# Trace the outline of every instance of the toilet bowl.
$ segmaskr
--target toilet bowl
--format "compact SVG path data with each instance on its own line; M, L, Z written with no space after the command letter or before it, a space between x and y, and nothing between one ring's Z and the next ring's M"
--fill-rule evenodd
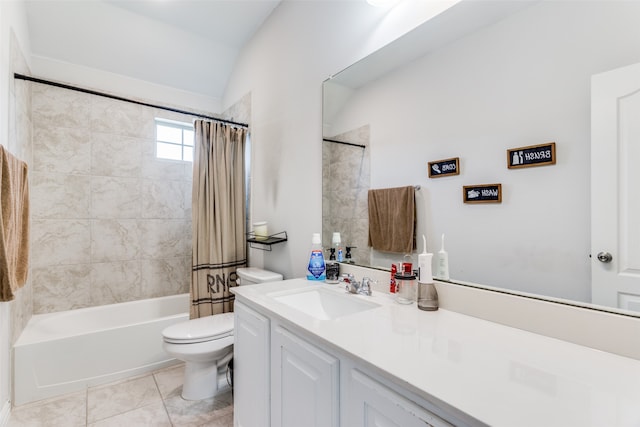
M200 400L210 398L227 389L227 364L233 358L234 322L234 313L223 313L182 322L168 327L163 330L163 348L170 356L185 362L185 367L182 397L187 400ZM282 280L283 276L280 274L256 268L238 268L237 273L239 278L238 285L243 285Z
M164 340L163 345L164 350L171 356L185 362L185 370L182 397L187 400L200 400L212 397L225 387L224 381L226 369L226 365L233 355L233 328L234 324L233 313L224 313L190 320L167 327L162 332Z

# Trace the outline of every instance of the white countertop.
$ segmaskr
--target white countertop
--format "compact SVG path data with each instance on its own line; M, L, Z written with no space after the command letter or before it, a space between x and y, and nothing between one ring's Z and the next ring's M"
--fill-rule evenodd
M239 301L247 302L316 336L321 341L373 366L385 375L394 377L399 384L435 403L443 402L478 421L495 427L558 426L566 427L573 426L640 426L640 361L558 340L441 309L432 313L418 310L415 303L408 305L396 304L390 294L375 292L373 296L349 295L349 298L360 298L379 303L379 307L331 320L319 320L273 299L271 293L315 286L343 293L341 285L318 284L301 278L284 281L232 288Z

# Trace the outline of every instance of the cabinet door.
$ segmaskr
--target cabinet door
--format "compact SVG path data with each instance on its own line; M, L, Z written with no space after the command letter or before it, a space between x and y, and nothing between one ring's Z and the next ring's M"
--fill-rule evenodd
M275 326L272 336L272 427L326 427L339 425L339 363L338 359L295 335L281 326Z
M270 412L269 385L270 349L270 324L269 319L251 309L236 300L235 304L234 347L234 426L239 427L269 427Z
M421 407L375 380L356 369L352 369L348 377L349 385L347 400L343 404L346 408L347 426L352 427L423 427L427 426L436 427L451 427L453 426L434 414Z

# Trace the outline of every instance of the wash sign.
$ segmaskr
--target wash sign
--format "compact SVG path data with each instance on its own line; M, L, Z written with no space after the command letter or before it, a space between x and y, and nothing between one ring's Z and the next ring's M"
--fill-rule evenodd
M507 165L509 169L540 166L555 164L556 162L555 142L550 142L550 143L538 145L516 148L507 150Z
M463 199L464 203L501 203L502 199L502 191L501 184L485 184L481 185L463 186Z

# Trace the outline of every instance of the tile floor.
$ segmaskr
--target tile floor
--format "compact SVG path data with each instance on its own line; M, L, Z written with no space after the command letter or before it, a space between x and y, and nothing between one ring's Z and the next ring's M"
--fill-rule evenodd
M213 399L198 401L185 401L180 395L182 387L184 365L180 364L145 375L105 385L93 387L80 392L16 407L12 411L8 427L74 427L78 426L93 427L136 427L141 426L166 427L233 427L233 398L230 390Z

